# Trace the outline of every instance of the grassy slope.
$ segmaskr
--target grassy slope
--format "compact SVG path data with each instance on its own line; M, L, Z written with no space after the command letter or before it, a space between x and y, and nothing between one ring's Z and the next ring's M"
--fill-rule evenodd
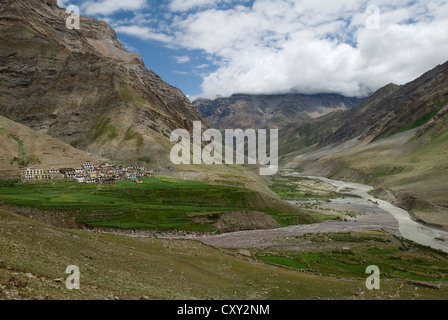
M386 298L400 290L400 298L436 298L447 297L446 287L440 291L421 288L416 293L415 286L397 281L382 282L382 292L367 292L362 296L356 295L365 291L364 280L348 281L318 276L247 261L195 242L126 238L108 235L101 235L80 231L56 229L10 213L0 210L0 285L0 298L41 299L138 299L143 295L156 299L313 299L320 298L325 299ZM68 291L62 283L53 280L66 277L65 270L68 265L77 265L81 272L81 291ZM12 277L28 281L26 288L16 288L8 281Z

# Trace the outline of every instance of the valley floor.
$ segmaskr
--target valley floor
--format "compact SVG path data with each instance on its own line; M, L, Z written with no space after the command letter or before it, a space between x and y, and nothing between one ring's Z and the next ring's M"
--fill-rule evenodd
M294 270L277 265L262 263L270 257L253 258L241 255L235 252L216 249L196 241L134 238L55 228L5 211L0 211L0 299L132 299L220 299L266 299L270 300L301 299L447 299L448 289L445 285L429 286L403 279L384 280L380 291L366 291L365 277L338 278ZM81 273L81 290L70 291L65 288L65 271L68 265L77 265ZM437 259L437 269L431 268L434 272L442 272L446 258L432 253L432 259Z
M422 225L413 221L407 212L385 201L375 198L368 193L374 188L359 184L333 180L317 177L303 177L295 174L289 176L290 181L289 186L291 190L288 195L294 197L307 197L297 192L302 191L311 191L318 196L313 199L289 200L289 202L307 210L312 210L333 219L318 223L307 225L298 225L269 230L260 230L244 231L213 236L197 238L205 243L222 248L267 248L271 246L273 241L277 243L281 239L309 234L337 232L384 231L396 236L403 237L429 247L448 253L448 233ZM319 198L319 192L324 192L325 194ZM325 196L331 197L325 200ZM297 177L296 183L293 178Z
M280 177L272 187L279 194L325 222L291 226L269 230L244 231L208 236L151 235L135 234L131 236L61 228L50 226L4 210L0 210L0 299L147 299L206 299L231 300L262 299L268 300L309 299L448 299L448 254L423 246L402 237L397 219L373 201L364 200L350 187L337 187L325 181L300 177ZM70 291L65 288L66 268L70 265L79 266L81 273L81 290ZM381 290L367 291L365 283L367 277L366 268L374 264L381 269ZM281 219L289 219L285 213Z

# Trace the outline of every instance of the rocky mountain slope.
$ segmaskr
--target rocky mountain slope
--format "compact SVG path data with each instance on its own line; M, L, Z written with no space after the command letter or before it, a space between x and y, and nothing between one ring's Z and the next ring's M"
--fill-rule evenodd
M159 165L167 162L169 145L167 138L175 128L192 128L192 121L202 119L199 113L181 91L163 82L161 78L146 68L139 55L128 52L118 40L113 30L104 22L82 17L79 30L67 30L66 25L67 13L58 7L56 0L2 0L0 6L0 114L35 130L52 136L83 150L118 160L136 162L140 159L150 160Z
M212 100L200 99L194 102L203 116L213 127L218 129L237 128L247 129L249 128L258 129L262 128L275 129L282 128L289 124L317 118L338 110L350 110L362 101L357 98L349 98L334 94L307 95L297 94L275 95L254 95L239 94L226 98L220 98L216 100Z
M388 105L382 103L401 88L394 84L389 84L371 95L356 107L349 111L344 111L334 112L326 116L302 122L290 124L281 131L280 140L280 144L281 154L285 154L300 150L306 147L317 145L320 147L337 143L341 143L359 136L369 127L377 121L381 120L388 111Z
M58 168L62 168L79 167L82 163L90 161L95 163L104 159L74 148L69 145L47 135L32 130L22 125L0 116L0 139L1 143L0 154L0 179L7 178L16 178L20 166L37 166L40 168L48 170Z
M363 140L372 141L415 128L428 122L441 110L448 101L448 62L426 73L417 79L403 86L390 84L380 89L349 112L342 112L334 113L324 117L304 122L292 124L282 130L281 137L281 146L284 154L317 144L322 147L345 142L355 138Z
M308 174L369 183L383 189L379 194L398 204L413 213L415 218L429 224L448 229L448 204L446 195L448 191L448 99L448 62L426 73L417 79L401 87L390 85L378 91L350 112L341 112L297 126L291 125L283 131L281 146L283 153L282 161L285 167L302 171Z
M371 141L386 137L399 132L408 130L423 124L428 121L437 114L448 100L448 62L422 75L421 77L401 87L390 85L383 88L351 112L343 126L332 135L325 139L324 143L331 143L351 139L362 133L361 139L366 139Z
M406 131L422 125L433 119L442 109L448 102L448 61L421 76L417 79L405 85L381 105L390 105L384 109L388 112L382 119L363 134L362 139L374 141L397 133Z

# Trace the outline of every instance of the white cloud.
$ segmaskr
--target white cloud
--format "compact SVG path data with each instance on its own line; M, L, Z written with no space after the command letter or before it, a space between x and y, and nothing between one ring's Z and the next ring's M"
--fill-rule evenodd
M211 98L239 93L284 93L288 92L311 93L333 92L351 96L365 95L391 82L403 84L412 80L433 67L448 60L448 0L397 0L392 2L388 0L254 0L250 6L248 0L171 0L168 5L169 12L159 19L136 15L133 21L121 23L115 30L144 39L159 41L169 46L202 51L210 60L210 64L216 67L215 71L203 75L202 96ZM145 0L132 0L112 9L111 4L122 3L117 0L103 0L96 6L89 6L90 10L116 11L144 6ZM366 25L368 5L377 5L381 12L381 24L379 30L367 30ZM190 62L189 57L176 57L176 63ZM195 69L204 69L208 66L204 65Z
M175 58L175 59L178 64L182 64L185 63L190 62L191 58L190 60L190 57L186 56L178 56L176 57Z
M180 71L176 70L172 72L175 74L182 75L188 75L190 74L184 71Z
M233 5L241 3L246 3L250 0L172 0L169 7L172 11L179 12L184 12L189 11L195 9L195 10L202 9L214 8L221 4L228 5Z
M65 8L69 5L67 3L70 1L66 0L57 0L58 6L61 8Z
M130 25L132 26L119 26L115 28L116 32L123 33L125 34L134 36L144 40L153 40L165 43L169 43L173 40L170 36L160 33L159 33L151 28L147 27L143 27L135 25Z
M82 3L81 9L88 15L95 15L99 14L104 15L109 15L119 11L133 11L141 9L146 5L146 0L125 0L127 1L119 0L108 0L94 1L90 0Z
M220 0L173 0L170 5L171 10L176 11L187 11L193 9L208 7L212 7Z
M348 0L329 1L317 0L292 1L288 0L256 0L251 8L241 6L224 10L210 9L199 11L177 22L177 40L186 48L203 50L220 62L218 69L204 78L202 88L204 97L214 98L219 95L227 96L236 93L280 93L293 92L308 93L335 92L350 96L360 96L365 95L390 82L402 84L412 80L424 72L448 60L448 15L439 14L447 11L447 1L438 0L428 1L418 0L408 7L408 1L399 0L391 4L387 0L375 1L382 11L380 30L368 30L365 24L367 17L365 10L370 3L366 1Z

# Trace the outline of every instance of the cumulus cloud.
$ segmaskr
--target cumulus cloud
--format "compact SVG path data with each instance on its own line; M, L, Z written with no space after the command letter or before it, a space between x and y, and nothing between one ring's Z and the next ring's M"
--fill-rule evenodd
M83 3L81 7L86 14L91 15L101 14L102 15L109 15L119 11L132 11L142 9L146 4L146 0L128 0L124 1L120 0L108 0L94 1L90 0Z
M412 80L433 67L448 60L448 0L397 0L393 2L386 0L252 0L171 0L167 6L164 21L152 25L148 22L134 22L119 26L116 30L142 39L159 41L168 46L175 46L191 50L199 50L206 54L213 68L203 75L202 96L212 98L239 93L262 93L269 94L293 92L310 94L317 93L338 93L348 96L364 96L391 82L403 84ZM371 13L365 10L372 5L377 6L381 13L378 28L367 28L367 21L371 21ZM97 6L91 7L92 13L101 9L105 13L109 4L121 2L112 0L103 0ZM122 3L122 7L130 8L145 5L143 0L133 0Z
M315 93L332 92L352 96L364 96L390 82L402 84L412 80L424 72L448 59L448 15L443 17L441 13L447 11L447 1L416 1L408 7L406 1L399 1L392 6L387 2L376 1L381 12L379 29L366 29L366 22L369 16L366 12L369 3L355 0L329 1L287 1L257 0L251 8L239 7L226 10L209 9L190 15L175 26L181 31L179 38L184 46L191 49L201 49L214 56L221 62L218 69L205 77L202 85L203 95L210 98L238 93L281 93L294 92L311 94Z
M234 5L240 3L246 3L250 0L172 0L170 4L170 8L172 11L181 12L189 11L195 9L195 10L209 8L213 8L219 5Z
M218 0L212 0L214 1L208 0L173 0L171 4L170 3L170 8L174 11L187 11L193 9L208 7L212 7L215 6L216 2L218 2Z

